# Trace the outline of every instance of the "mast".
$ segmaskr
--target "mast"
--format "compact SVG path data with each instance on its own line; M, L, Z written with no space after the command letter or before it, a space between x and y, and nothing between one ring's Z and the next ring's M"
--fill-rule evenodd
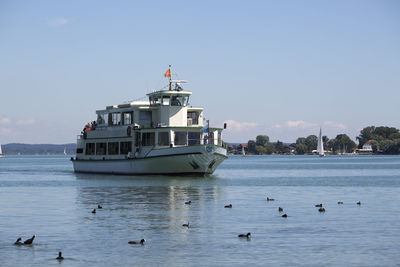
M323 156L324 154L324 150L322 136L322 130L320 127L320 130L318 142L317 149L320 156Z
M171 69L171 65L169 65L169 91L172 91L172 78Z

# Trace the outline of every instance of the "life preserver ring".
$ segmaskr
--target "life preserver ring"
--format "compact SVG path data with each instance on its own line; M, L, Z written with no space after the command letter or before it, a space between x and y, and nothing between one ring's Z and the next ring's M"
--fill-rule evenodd
M127 128L127 136L131 136L131 128L129 125Z

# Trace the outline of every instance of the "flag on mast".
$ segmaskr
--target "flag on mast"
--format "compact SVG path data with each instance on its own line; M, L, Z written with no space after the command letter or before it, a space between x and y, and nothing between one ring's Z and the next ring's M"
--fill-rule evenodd
M165 73L164 76L165 77L171 77L171 73L169 68Z

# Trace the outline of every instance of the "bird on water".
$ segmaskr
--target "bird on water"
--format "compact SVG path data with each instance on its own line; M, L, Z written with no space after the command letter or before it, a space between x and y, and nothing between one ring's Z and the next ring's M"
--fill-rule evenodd
M188 201L184 203L187 205L191 205L191 201Z
M322 207L317 210L320 212L325 212L325 208L322 208Z
M342 201L338 201L337 204L343 204L343 202Z
M322 207L322 203L320 204L315 205L315 207Z
M23 245L22 241L21 243L22 238L20 237L15 241L14 245Z
M62 255L62 252L60 251L57 258L56 259L60 261L65 259L64 258Z
M102 209L102 207L99 203L98 208L98 209Z
M283 212L283 208L279 207L278 210L279 212Z
M32 238L25 240L24 243L26 245L32 244L34 239L35 239L36 235L33 235Z
M181 226L189 228L189 222L184 224Z
M275 199L267 197L267 199L265 200L270 201L274 201Z
M284 214L280 217L287 218L289 216L286 214Z
M140 241L129 241L128 244L139 244L144 245L145 241L146 243L145 239L141 239Z
M358 200L357 205L361 205L361 202L359 201Z
M249 231L247 234L239 234L238 237L241 238L248 238L252 235L251 234Z
M225 208L232 208L232 204L228 204L230 205L226 205Z
M96 209L93 209L92 213L95 214L96 213Z

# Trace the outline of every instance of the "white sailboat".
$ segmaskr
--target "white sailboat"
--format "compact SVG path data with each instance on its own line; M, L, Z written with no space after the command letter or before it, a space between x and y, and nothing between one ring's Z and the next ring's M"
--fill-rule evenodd
M242 156L246 156L245 151L243 145L242 148Z
M321 157L325 156L323 143L322 136L322 130L320 127L319 139L318 137L317 151L320 157Z
M66 148L64 148L64 153L63 151L64 155L67 155Z
M2 148L0 143L0 157L4 157L4 154L2 152Z

